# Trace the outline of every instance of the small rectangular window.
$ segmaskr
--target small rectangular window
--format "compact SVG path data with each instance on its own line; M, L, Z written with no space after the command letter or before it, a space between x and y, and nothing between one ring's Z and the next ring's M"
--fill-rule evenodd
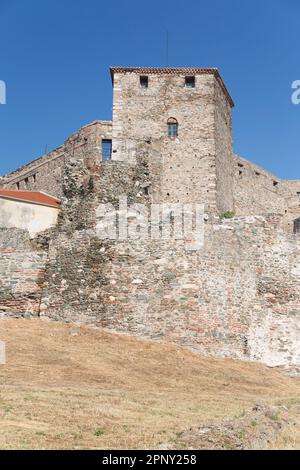
M168 123L168 136L171 137L177 137L178 133L178 124L176 123Z
M185 77L185 86L188 88L194 88L195 86L195 77L193 76L189 76Z
M112 140L108 139L103 139L102 142L102 160L111 160L112 146Z
M29 179L27 176L25 179L25 184L27 187L29 183Z
M300 190L298 193L297 191L297 195L300 199Z
M140 76L140 84L141 88L145 89L148 88L148 76Z

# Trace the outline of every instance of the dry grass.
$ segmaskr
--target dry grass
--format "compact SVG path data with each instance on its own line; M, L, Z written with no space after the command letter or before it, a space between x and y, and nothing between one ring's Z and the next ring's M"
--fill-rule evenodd
M296 403L299 398L299 382L261 365L230 360L203 358L175 345L166 345L75 326L36 320L1 320L0 325L0 339L6 341L7 351L7 364L0 367L0 449L74 449L89 448L132 449L157 448L160 443L172 441L178 432L209 421L238 416L257 402L270 404L290 402Z
M299 450L300 448L300 423L298 419L298 423L297 428L289 428L281 433L279 437L273 442L269 445L268 449L271 450Z

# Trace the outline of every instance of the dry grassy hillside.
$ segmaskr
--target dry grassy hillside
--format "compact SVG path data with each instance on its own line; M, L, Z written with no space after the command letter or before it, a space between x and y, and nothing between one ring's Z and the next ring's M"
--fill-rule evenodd
M161 344L76 326L37 320L0 320L0 339L7 342L7 364L0 367L0 449L59 448L77 449L86 448L156 448L162 444L176 441L178 434L211 421L220 421L225 418L236 419L252 408L255 403L275 404L282 403L288 408L296 409L299 404L299 382L261 365L221 359L202 358L178 346ZM269 446L295 447L299 445L299 427L294 426L292 431L288 426Z

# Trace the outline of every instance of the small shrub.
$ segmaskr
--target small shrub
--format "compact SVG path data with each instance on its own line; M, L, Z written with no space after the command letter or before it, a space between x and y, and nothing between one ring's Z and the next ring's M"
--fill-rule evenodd
M98 437L102 436L105 432L103 429L99 428L95 431L94 435Z
M234 217L235 213L232 211L226 211L222 213L220 217L222 218L220 219L229 219Z
M233 450L234 448L234 447L231 443L227 442L226 441L223 445L223 449L228 450Z

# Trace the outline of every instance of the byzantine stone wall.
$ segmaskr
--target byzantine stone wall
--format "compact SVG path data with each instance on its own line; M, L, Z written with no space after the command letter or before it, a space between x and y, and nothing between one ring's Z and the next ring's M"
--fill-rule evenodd
M281 224L287 233L292 233L294 220L300 217L300 180L283 180L268 172L260 167L245 159L235 155L233 159L233 168L234 186L233 190L234 196L234 207L236 215L249 215L275 213L282 215Z
M300 217L300 180L286 180L281 182L287 193L287 197L286 198L288 207L288 211L286 217L286 224L289 230L289 231L293 231L294 227L294 221Z
M101 139L111 139L112 125L111 121L97 121L88 125L81 129L67 140L62 146L42 157L35 160L13 172L5 176L3 182L5 188L13 189L42 191L59 198L63 196L62 184L65 165L72 158L80 158L87 152L97 155L100 161L101 157Z
M233 164L234 178L234 188L235 210L236 215L251 215L267 213L277 213L284 214L287 207L287 203L286 199L288 195L285 187L280 179L256 165L245 159L239 157L235 155Z
M39 315L57 320L74 321L98 326L129 334L182 344L204 354L259 360L273 366L299 367L300 236L284 232L287 217L296 217L299 203L297 197L298 182L284 182L244 159L231 155L231 109L213 75L197 75L195 89L184 88L184 75L149 75L149 87L143 90L139 85L139 75L134 73L115 73L114 85L113 161L101 161L101 138L111 138L111 123L96 122L84 128L66 142L63 147L6 177L6 187L42 190L65 199L57 226L50 232L30 241L27 233L19 230L0 230L1 263L0 284L0 311L2 315L24 316ZM148 209L152 203L204 202L211 213L205 224L204 247L191 250L185 240L177 239L154 239L147 237L142 221L134 240L121 239L113 240L102 239L97 230L104 203L113 209L126 194L128 204L144 204ZM177 119L179 126L178 138L170 139L167 135L167 120L171 117ZM215 214L232 209L233 194L236 218L221 221ZM129 230L134 231L130 221L135 216L130 211Z
M205 223L205 244L200 250L189 250L184 240L140 238L137 231L135 240L113 240L101 239L96 229L99 218L99 204L106 203L118 207L119 196L127 195L129 205L142 202L148 208L152 201L152 188L155 183L152 172L152 153L145 151L139 155L138 164L115 162L98 162L86 153L83 159L70 159L65 169L63 188L66 200L56 228L32 241L26 232L14 229L1 231L1 271L0 311L2 315L25 316L40 315L51 319L78 322L102 327L129 334L182 344L204 354L259 360L272 366L299 367L300 236L287 235L280 228L280 215L237 217L229 220L211 219Z
M205 225L205 246L199 250L188 250L183 240L101 240L95 229L97 222L97 207L103 202L116 205L119 195L127 194L129 203L139 202L149 206L152 195L141 190L146 181L151 183L150 156L145 152L138 160L139 164L104 162L87 170L84 162L74 162L71 173L65 180L65 191L72 195L62 212L60 223L50 245L48 262L40 314L56 320L76 321L150 338L180 343L204 354L259 360L273 366L299 366L299 338L298 331L300 291L299 287L300 239L293 235L287 236L280 228L280 215L238 217L231 220L210 220Z
M41 293L44 285L45 273L45 268L47 257L47 247L43 246L31 241L28 231L19 229L0 229L0 255L1 259L0 266L0 318L7 317L25 317L38 316L40 309Z
M140 88L139 73L114 73L113 141L113 161L134 161L138 158L140 149L145 147L157 155L161 162L159 173L155 175L160 187L160 200L168 202L191 202L206 203L208 210L216 211L217 200L216 195L217 184L222 195L218 199L221 210L232 207L230 162L226 160L231 158L231 109L218 83L213 75L196 75L195 88L185 88L185 75L181 74L172 75L150 74L148 88ZM167 122L170 117L178 121L178 137L170 138L167 134ZM217 178L216 165L222 165ZM216 138L222 140L216 149Z

